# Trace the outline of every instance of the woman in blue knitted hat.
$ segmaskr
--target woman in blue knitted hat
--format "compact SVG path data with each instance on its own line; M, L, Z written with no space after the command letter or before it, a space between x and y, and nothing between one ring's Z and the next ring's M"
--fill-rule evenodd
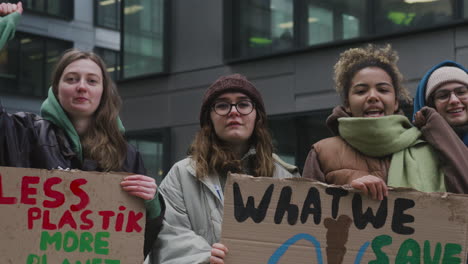
M414 101L414 124L421 129L425 139L436 149L440 157L443 161L443 169L446 176L446 185L449 191L460 193L468 193L468 112L468 77L467 70L461 65L453 61L444 61L434 66L427 72L419 83Z

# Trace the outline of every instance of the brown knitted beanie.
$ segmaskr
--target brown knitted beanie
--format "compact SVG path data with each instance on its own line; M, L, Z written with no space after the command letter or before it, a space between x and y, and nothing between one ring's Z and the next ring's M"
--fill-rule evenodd
M449 66L445 66L439 68L432 73L427 81L425 99L427 100L434 91L442 85L451 82L457 82L468 86L468 74L463 70L457 67Z
M245 76L238 74L233 74L231 75L223 76L216 80L206 91L203 98L202 103L200 114L200 126L203 127L203 125L207 124L210 119L210 110L215 99L222 94L228 92L238 92L242 93L246 95L252 100L255 105L255 110L265 113L265 109L263 100L261 95L252 83L247 80Z

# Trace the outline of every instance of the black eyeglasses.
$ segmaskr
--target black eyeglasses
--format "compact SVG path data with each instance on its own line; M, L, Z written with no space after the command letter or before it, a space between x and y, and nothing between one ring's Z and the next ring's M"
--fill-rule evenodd
M456 95L455 96L461 100L465 100L468 99L468 87L464 86L463 87L459 87L454 89L453 91L447 90L439 90L434 93L434 101L437 102L444 103L448 101L452 94L452 93Z
M226 102L220 101L213 104L212 108L215 112L217 114L221 116L225 116L229 114L231 111L233 106L236 108L237 112L238 112L242 115L247 115L251 113L254 109L255 108L254 103L248 100L242 100L234 104L231 104Z

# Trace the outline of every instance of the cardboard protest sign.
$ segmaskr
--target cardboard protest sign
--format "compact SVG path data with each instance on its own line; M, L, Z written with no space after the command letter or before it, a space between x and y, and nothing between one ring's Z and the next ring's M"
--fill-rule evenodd
M120 183L127 174L119 174L73 171L53 171L34 169L26 169L7 167L0 167L0 209L1 213L0 230L0 263L51 264L114 264L142 263L145 222L145 211L143 202L139 199L131 196L121 189Z
M424 193L406 189L397 189L389 192L389 196L382 201L372 200L352 190L347 190L303 179L287 179L255 178L243 175L231 175L225 187L225 201L221 243L225 244L229 251L224 263L266 263L270 264L281 263L316 263L320 264L363 263L377 264L392 263L444 264L466 263L468 210L468 196L438 193Z

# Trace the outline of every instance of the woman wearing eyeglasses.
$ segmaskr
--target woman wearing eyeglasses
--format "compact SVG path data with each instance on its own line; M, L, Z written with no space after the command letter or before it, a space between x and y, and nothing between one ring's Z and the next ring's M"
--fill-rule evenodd
M262 97L255 87L245 77L237 74L222 77L215 81L206 91L203 100L200 113L200 128L190 148L190 156L174 165L159 187L160 192L165 198L167 206L163 228L158 238L152 258L152 263L172 263L176 264L211 263L224 263L223 259L228 249L220 243L221 229L223 211L224 187L228 172L279 178L285 178L298 176L296 167L282 163L273 157L273 151L272 140L266 125L266 113Z
M443 161L443 170L446 175L445 182L447 188L450 192L461 193L468 193L468 99L468 71L461 65L452 61L444 61L431 68L425 75L418 86L414 103L414 124L419 127L425 138L437 151Z

